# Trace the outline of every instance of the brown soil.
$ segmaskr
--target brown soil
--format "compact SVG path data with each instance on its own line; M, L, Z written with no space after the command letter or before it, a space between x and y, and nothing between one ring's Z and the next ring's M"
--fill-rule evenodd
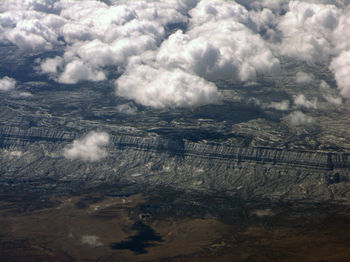
M256 216L257 212L248 212L245 222L239 214L225 217L173 215L171 211L157 216L142 212L140 207L150 201L141 194L127 197L102 197L96 193L75 197L63 197L54 199L54 207L22 211L13 204L7 201L0 202L0 261L132 261L189 261L193 262L218 261L350 261L350 218L346 213L341 215L330 215L322 210L318 213L294 216L293 209L286 212L259 212L265 216ZM148 241L142 254L126 249L112 249L111 244L128 241L138 234L134 223L141 223L155 233L162 241Z

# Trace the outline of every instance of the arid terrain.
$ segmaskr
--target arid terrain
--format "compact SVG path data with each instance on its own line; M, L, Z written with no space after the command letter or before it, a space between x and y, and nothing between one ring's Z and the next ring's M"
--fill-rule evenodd
M350 0L173 0L137 0L133 1L109 0L72 1L68 0L1 0L0 9L0 262L122 261L185 261L189 262L234 261L350 261Z
M269 204L265 202L241 202L236 199L227 199L223 197L206 197L173 192L163 193L158 192L148 196L140 194L130 195L115 195L98 193L48 198L17 199L19 203L2 196L0 218L0 261L161 261L347 261L350 257L350 217L348 207L337 206L333 204L303 204L299 203Z

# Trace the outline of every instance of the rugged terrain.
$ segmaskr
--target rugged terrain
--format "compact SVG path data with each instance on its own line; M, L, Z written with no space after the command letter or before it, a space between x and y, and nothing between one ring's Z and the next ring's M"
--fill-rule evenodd
M103 185L137 184L142 188L168 186L179 190L217 193L218 192L247 199L326 201L330 200L347 202L349 195L349 137L347 125L349 121L345 103L341 111L330 108L325 104L319 110L307 110L314 120L310 125L291 126L281 112L273 109L259 107L250 101L252 94L269 93L269 101L275 96L298 92L286 72L281 78L283 91L269 87L279 82L278 78L261 80L267 87L254 85L242 87L222 82L223 103L190 109L152 109L143 107L113 96L113 89L104 83L97 84L85 83L75 87L63 86L48 82L25 82L17 92L31 91L33 96L23 98L15 92L2 95L0 138L1 153L0 178L2 188L6 191L12 187L58 193L96 187ZM70 160L63 157L63 149L75 139L82 137L90 131L104 131L110 135L110 142L107 148L108 156L100 161L92 163L81 160ZM127 105L131 112L118 111L116 105ZM318 91L310 88L310 93Z

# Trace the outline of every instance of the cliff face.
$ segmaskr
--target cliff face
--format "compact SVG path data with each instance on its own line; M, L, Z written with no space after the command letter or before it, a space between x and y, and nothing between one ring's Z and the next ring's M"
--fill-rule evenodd
M15 127L2 127L0 131L1 150L0 155L0 179L3 186L8 189L15 185L30 189L62 192L73 187L84 188L93 188L103 184L133 183L141 187L168 186L183 190L191 190L207 192L223 192L230 195L237 195L245 199L262 198L285 200L305 200L316 201L335 200L348 201L350 194L348 153L296 151L292 151L270 148L247 148L230 146L218 143L195 142L179 139L171 139L158 136L137 136L113 132L111 136L111 142L107 149L109 153L108 157L98 162L91 163L78 160L73 161L65 159L62 155L62 149L76 137L77 133L48 128L31 128L25 131Z

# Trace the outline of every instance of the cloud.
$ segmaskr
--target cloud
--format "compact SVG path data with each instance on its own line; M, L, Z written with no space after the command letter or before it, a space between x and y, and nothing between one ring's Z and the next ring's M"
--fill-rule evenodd
M328 102L335 105L341 105L343 101L342 102L342 98L339 95L335 93L335 91L330 88L330 87L325 81L321 80L319 87L319 88L322 93L323 98Z
M92 247L99 247L103 245L98 236L90 235L85 235L81 237L81 243L84 245L88 245Z
M313 122L313 118L306 115L303 112L299 111L295 111L291 113L286 117L286 119L289 123L289 124L293 126L297 126L309 124Z
M16 46L23 51L40 51L51 50L59 43L58 39L60 26L64 24L64 20L58 15L50 12L54 12L55 1L17 1L19 0L9 1L4 0L0 4L0 10L2 11L0 15L0 29L1 33L0 42L6 44L10 43Z
M335 78L336 81L341 95L346 98L350 98L350 51L343 51L339 56L334 59L330 65L330 69L334 72Z
M221 80L248 81L255 80L258 74L273 73L279 70L279 61L273 54L269 47L265 43L261 36L252 30L258 26L253 20L249 12L242 6L234 2L218 1L201 1L195 8L190 11L191 18L189 22L189 30L185 33L180 30L175 33L162 43L157 55L157 62L168 68L172 68L179 67L189 71L210 81Z
M295 79L296 83L301 84L308 84L313 82L315 78L313 75L302 71L298 71L296 74L296 75Z
M123 114L130 115L135 115L137 112L138 111L136 106L131 103L127 103L127 104L118 105L116 108L118 112Z
M339 9L332 5L326 5L295 1L290 1L288 11L283 17L282 15L278 28L282 33L282 42L280 46L280 53L286 55L311 63L326 63L332 53L332 31L337 27L341 13Z
M43 54L36 68L38 73L45 74L51 79L60 83L73 85L83 81L97 82L108 80L110 76L121 75L120 80L116 79L116 95L131 99L143 105L159 108L166 107L188 107L220 102L220 96L215 84L218 80L233 84L260 81L261 76L277 74L280 68L280 58L284 56L307 62L309 66L316 64L329 68L334 74L341 95L345 98L350 98L348 75L348 66L350 43L350 8L331 0L317 1L295 1L279 0L247 1L242 5L234 1L215 0L167 1L113 1L22 0L0 1L0 44L12 44L25 53ZM314 75L299 70L295 77L296 83L303 85L316 83ZM287 111L287 104L283 100L281 104L271 103L270 108ZM336 96L327 94L323 97L331 103L337 104L340 100ZM311 108L313 101L302 101L298 99L295 105ZM170 87L161 87L154 79ZM145 77L146 71L155 78ZM136 87L131 78L140 84ZM165 79L162 74L173 81Z
M164 38L166 33L165 28L168 24L175 23L186 22L187 18L176 9L181 6L175 2L155 2L137 1L128 3L120 2L116 2L109 6L101 2L93 1L87 1L74 3L61 1L59 5L62 10L60 15L65 22L60 28L60 35L68 45L65 48L63 56L60 62L60 67L55 66L55 61L49 60L43 61L41 66L42 72L55 73L55 79L59 82L67 84L74 84L80 81L100 81L106 78L105 67L114 66L116 70L123 71L133 57L141 56L144 52L157 49L157 47Z
M219 102L220 97L216 87L212 82L219 80L228 80L237 82L248 81L255 81L260 74L273 74L279 70L279 61L258 34L251 30L257 26L251 18L249 12L242 6L233 2L214 1L201 1L196 7L190 10L189 30L185 32L181 30L176 31L163 41L159 48L149 53L143 52L147 57L130 60L124 74L116 82L116 91L117 95L132 99L141 104L158 108L165 107L187 107Z
M205 98L204 94L208 91L209 81L223 80L244 81L255 81L258 75L274 73L278 70L279 61L258 33L265 24L275 23L276 18L272 12L266 9L261 12L251 13L242 6L234 2L218 1L183 1L138 1L132 2L112 1L107 4L100 1L88 1L73 3L69 1L43 1L40 6L33 1L26 2L25 9L17 1L15 5L8 2L3 20L4 42L9 41L23 50L42 51L51 50L58 46L63 47L63 55L41 59L37 68L40 73L49 75L51 79L63 84L75 84L81 81L102 81L108 78L108 72L111 66L128 78L132 77L131 67L136 72L134 77L137 78L144 65L157 70L159 74L167 71L167 75L176 72L172 79L188 79L183 90L191 90L189 95L185 94L175 96L172 102L169 97L160 102L156 96L154 102L150 102L150 95L145 99L137 98L138 103L155 107L200 105L206 103L218 102L218 93L210 91L214 98ZM188 25L188 30L173 32L168 37L167 27L173 24ZM203 93L194 87L189 88L189 83L199 81L204 88ZM126 95L119 87L118 95L136 99L137 95ZM137 69L138 63L141 69Z
M40 63L40 71L45 74L50 74L55 75L57 74L59 69L62 68L63 63L63 59L61 57L57 56L54 58L50 58L46 59Z
M179 67L190 71L199 76L211 81L219 80L252 81L256 80L257 74L270 73L278 70L279 62L265 45L262 39L257 35L252 33L241 24L231 21L223 21L215 23L207 23L190 31L185 34L181 31L178 31L169 37L162 45L157 55L157 61L162 65L168 68L174 68Z
M258 1L254 1L250 3L250 5L252 8L259 9L266 9L271 10L275 12L280 12L284 5L288 3L288 0L260 0Z
M19 21L16 23L16 27L5 32L5 37L8 41L17 46L21 49L25 51L37 51L48 50L52 49L52 44L57 42L57 34L38 19L28 19L26 20Z
M109 135L104 132L91 132L84 137L80 139L74 140L73 143L65 147L63 153L64 157L71 160L80 159L86 161L93 162L98 161L107 156L107 151L103 148L108 145L109 141Z
M116 80L116 91L117 95L134 100L140 104L157 108L172 107L183 107L196 106L211 103L218 103L220 100L220 96L215 85L195 75L186 72L180 69L175 69L171 71L160 68L154 68L150 66L142 65L137 65L137 66L128 70L131 73L126 73Z
M16 84L16 80L12 78L6 76L0 79L0 91L8 91L15 88Z
M85 80L91 81L95 82L104 80L107 78L106 77L104 73L105 72L99 71L93 68L88 64L86 64L80 60L74 60L66 65L62 73L58 78L58 82L66 84L75 84L80 81Z
M273 108L277 110L284 111L288 110L290 105L290 102L288 100L284 100L280 102L272 102L266 107L269 108Z
M311 102L311 100L307 100L305 96L302 94L300 94L294 97L294 104L298 107L310 108L315 109L317 108L317 99L313 99Z
M308 2L304 1L290 1L288 5L287 12L279 17L278 29L281 33L281 42L277 45L281 55L286 55L299 60L305 61L311 65L315 63L328 67L334 74L339 89L342 96L345 98L350 98L349 79L350 66L348 62L349 58L350 38L350 8L345 6L338 1L314 1ZM297 73L296 82L305 84L313 80L302 72ZM332 99L328 94L325 98L338 104L339 99Z
M252 211L252 214L257 215L255 216L259 217L274 216L276 214L270 209L260 209Z

